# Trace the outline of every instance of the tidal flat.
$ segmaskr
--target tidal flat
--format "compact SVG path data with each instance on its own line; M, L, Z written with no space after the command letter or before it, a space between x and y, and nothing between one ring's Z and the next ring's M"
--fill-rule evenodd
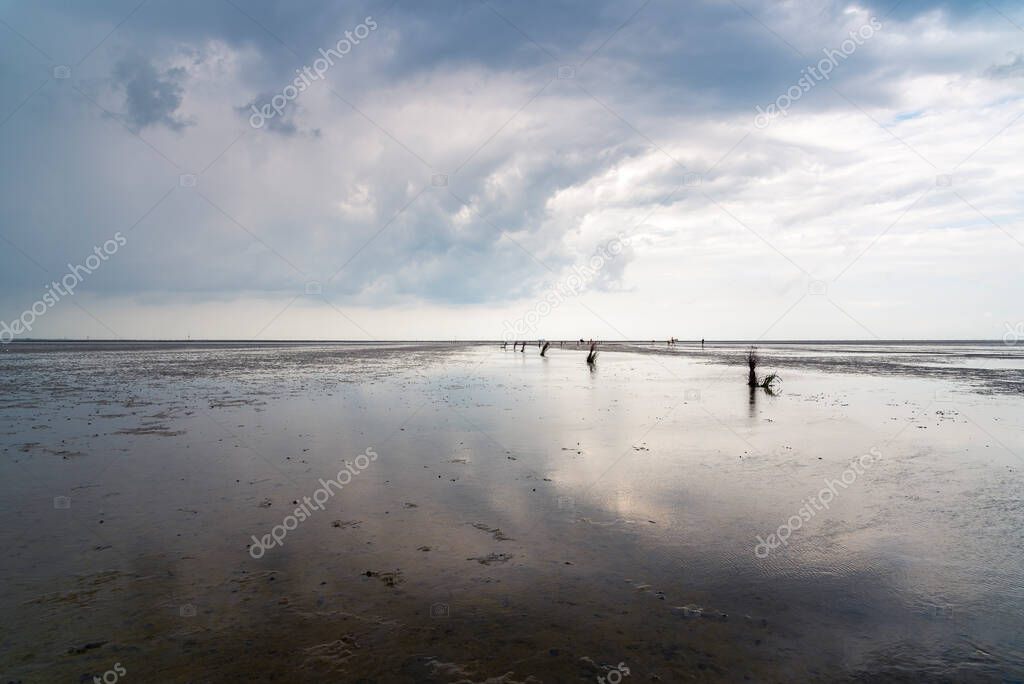
M585 348L554 343L542 359L535 344L514 352L495 343L23 343L0 355L0 537L4 545L0 671L5 682L92 681L119 665L126 680L161 682L338 681L359 682L832 681L1024 681L1024 347L980 343L892 345L762 344L763 368L783 377L775 394L745 386L744 344L603 344L596 365L588 368Z

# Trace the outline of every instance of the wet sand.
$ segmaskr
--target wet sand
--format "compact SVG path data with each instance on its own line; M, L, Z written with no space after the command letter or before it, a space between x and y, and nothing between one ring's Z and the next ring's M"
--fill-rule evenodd
M856 348L766 345L764 372L778 368L784 381L778 396L747 390L738 344L700 349L633 344L605 348L591 371L580 349L502 351L498 345L382 344L52 345L0 354L0 467L4 588L0 669L6 682L89 681L120 664L137 681L592 682L626 665L625 681L1016 681L1024 679L1024 398L1024 358L1017 347L982 345ZM347 464L352 478L260 555L251 549ZM766 554L759 543L795 517L789 538ZM827 509L808 505L828 481L834 482ZM849 484L835 484L865 453L871 456Z

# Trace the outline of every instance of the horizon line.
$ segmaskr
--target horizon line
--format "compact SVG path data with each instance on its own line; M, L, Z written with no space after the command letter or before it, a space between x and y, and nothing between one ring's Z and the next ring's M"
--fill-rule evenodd
M313 338L293 339L214 338L81 338L62 337L58 338L19 338L1 344L5 346L21 343L76 343L81 342L104 343L260 343L264 344L283 343L358 343L367 344L387 342L472 343L501 343L511 341L498 338L392 338L370 339ZM836 343L886 344L901 343L998 343L1015 347L1001 339L969 338L878 338L874 339L850 338L786 339L686 339L672 338L675 343L714 344L791 344ZM667 342L667 338L609 339L597 338L593 340L602 343L633 343L646 344ZM557 341L562 342L575 342L582 338L553 338L537 337L513 340L517 342Z

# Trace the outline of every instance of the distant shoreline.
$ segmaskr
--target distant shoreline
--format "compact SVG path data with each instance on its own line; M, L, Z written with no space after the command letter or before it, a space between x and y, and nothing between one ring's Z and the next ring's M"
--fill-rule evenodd
M239 339L189 339L135 338L117 339L95 338L20 338L1 346L15 346L21 344L176 344L184 345L209 344L243 345L354 344L500 344L505 340L497 339L384 339L377 340L313 339L291 340L287 339L265 340ZM824 339L798 340L719 340L705 339L704 345L818 345L822 344L890 346L896 345L987 344L1007 345L1002 339ZM652 344L651 338L626 340L616 339L598 339L598 344ZM541 338L524 338L527 343L539 340L575 342L572 338ZM701 345L702 339L690 340L676 339L676 345ZM665 344L666 339L655 339L653 344Z

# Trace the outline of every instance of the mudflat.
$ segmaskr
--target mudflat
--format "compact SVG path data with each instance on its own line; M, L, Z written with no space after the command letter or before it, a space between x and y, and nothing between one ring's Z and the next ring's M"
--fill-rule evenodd
M3 541L0 668L6 682L90 681L119 666L129 680L169 682L278 681L453 682L684 681L1017 681L1024 673L1024 354L1002 344L762 345L763 367L783 376L775 394L746 387L742 345L604 344L593 368L574 344L514 352L493 344L25 343L0 356L0 537Z

